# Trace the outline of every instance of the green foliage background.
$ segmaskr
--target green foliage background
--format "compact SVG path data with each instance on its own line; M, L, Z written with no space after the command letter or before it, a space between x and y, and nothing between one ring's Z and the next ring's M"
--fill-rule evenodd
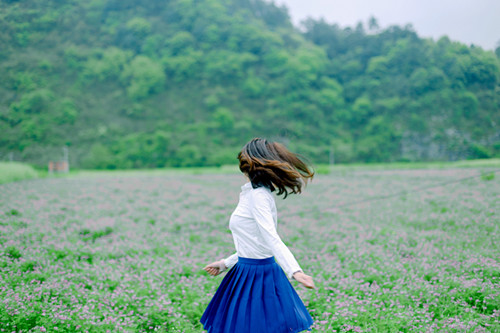
M410 26L380 29L373 18L366 27L344 28L321 21L307 20L301 31L292 25L286 9L260 0L178 0L158 1L116 0L69 1L45 0L3 1L0 7L0 149L21 151L27 159L40 147L70 146L72 166L88 168L129 168L218 165L235 162L235 154L248 139L258 136L279 140L318 163L328 163L330 148L334 149L336 162L378 162L464 159L500 156L500 87L500 54L441 38L437 41L420 38Z

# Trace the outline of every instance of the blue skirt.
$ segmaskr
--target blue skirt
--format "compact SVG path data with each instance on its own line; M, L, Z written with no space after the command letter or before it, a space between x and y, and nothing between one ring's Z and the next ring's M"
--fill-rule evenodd
M313 324L313 320L299 296L293 287L282 269L272 257L261 259L238 257L238 261L226 274L200 320L206 330L210 333L294 333L312 329L309 327Z

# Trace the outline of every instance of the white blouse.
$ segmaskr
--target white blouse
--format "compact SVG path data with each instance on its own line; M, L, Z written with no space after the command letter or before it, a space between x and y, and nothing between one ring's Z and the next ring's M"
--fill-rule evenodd
M238 260L238 256L242 257L262 259L274 256L281 267L290 279L296 271L302 270L291 252L283 242L277 232L277 212L274 198L269 188L263 187L253 188L250 182L242 186L238 205L232 214L229 223L229 227L232 233L236 251L237 252L223 260L228 269L234 266Z

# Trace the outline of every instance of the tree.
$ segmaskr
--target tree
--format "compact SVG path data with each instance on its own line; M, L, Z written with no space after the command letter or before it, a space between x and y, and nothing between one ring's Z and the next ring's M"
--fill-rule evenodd
M126 90L129 97L134 100L138 100L146 98L151 94L155 93L163 89L166 79L162 66L146 56L138 55L125 68L121 78L123 82L127 85Z
M369 30L374 32L378 31L380 27L379 26L377 19L375 17L371 16L368 21L368 24Z

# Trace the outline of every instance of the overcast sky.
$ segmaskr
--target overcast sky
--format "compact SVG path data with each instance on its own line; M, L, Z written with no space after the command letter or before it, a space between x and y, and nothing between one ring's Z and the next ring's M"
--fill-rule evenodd
M381 28L396 24L402 26L411 23L415 31L422 37L432 37L436 40L446 34L450 39L462 42L468 45L473 44L488 50L493 50L500 39L500 0L341 0L273 0L277 4L283 4L287 6L291 17L296 26L307 17L319 18L323 17L328 23L336 23L343 27L349 26L353 27L360 21L366 24L369 17L374 16L378 21Z

